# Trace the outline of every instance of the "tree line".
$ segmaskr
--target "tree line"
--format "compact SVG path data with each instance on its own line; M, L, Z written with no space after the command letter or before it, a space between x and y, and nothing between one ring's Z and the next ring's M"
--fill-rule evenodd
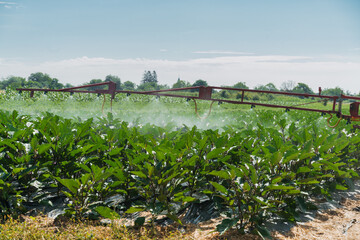
M104 80L100 79L93 79L81 85L86 85L107 82L111 81L116 83L117 90L142 91L148 91L165 89L176 88L181 88L199 86L208 86L207 81L201 79L197 80L192 84L189 82L179 78L171 87L166 84L159 84L156 71L144 71L142 79L139 85L135 84L134 82L128 81L122 82L119 76L111 75L107 75ZM13 89L20 88L37 88L60 89L71 87L74 86L68 83L64 84L60 83L58 79L50 77L47 73L36 72L38 73L32 73L27 79L22 77L15 76L11 76L4 78L0 81L0 89L4 89L9 88ZM282 83L279 89L272 82L264 85L259 85L254 88L257 90L278 91L282 91L298 93L314 94L313 90L305 83L298 83L290 80ZM344 93L343 89L338 87L334 88L327 88L322 91L322 95L336 95L338 96ZM236 88L249 89L245 82L239 82L231 86L225 86ZM220 95L225 98L230 96L229 91L221 90ZM107 86L96 86L87 88L88 90L105 89ZM353 95L347 91L346 95Z

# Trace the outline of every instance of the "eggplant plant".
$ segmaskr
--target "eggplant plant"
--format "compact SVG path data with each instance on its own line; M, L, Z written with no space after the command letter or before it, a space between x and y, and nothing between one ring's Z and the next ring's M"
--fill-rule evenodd
M87 166L82 164L81 168L87 171L78 178L67 179L63 179L58 177L54 177L59 183L66 187L67 191L62 192L69 198L70 202L67 209L65 211L66 215L74 217L79 220L83 219L86 213L98 206L104 203L99 199L104 198L104 192L109 191L108 186L106 182L108 178L112 175L112 169L101 168L95 165Z
M236 228L243 232L252 231L265 237L268 233L263 224L270 218L276 216L288 221L296 222L300 213L315 207L308 200L313 197L330 198L333 191L341 191L352 187L354 179L359 179L359 159L360 139L359 130L353 130L348 126L340 126L338 130L325 127L326 119L312 114L284 113L273 111L250 111L244 118L220 130L203 130L193 127L168 125L162 127L134 122L130 124L113 114L96 119L67 119L49 112L38 116L22 115L17 112L0 111L0 216L16 215L27 210L35 204L44 204L52 208L52 198L62 196L68 203L65 214L80 220L93 214L111 218L120 218L136 212L146 211L151 214L150 224L154 227L155 222L161 218L167 217L180 224L182 215L195 203L200 205L204 199L216 203L216 209L225 219L215 228L222 233L232 228ZM146 218L138 217L135 222L140 225L145 223ZM137 96L130 101L142 101L141 97ZM86 97L79 97L79 101L86 101Z

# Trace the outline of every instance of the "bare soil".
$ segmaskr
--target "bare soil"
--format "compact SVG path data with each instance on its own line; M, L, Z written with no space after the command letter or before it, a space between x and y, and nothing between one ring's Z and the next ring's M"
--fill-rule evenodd
M314 220L304 223L298 224L294 227L288 232L284 233L275 232L273 235L275 239L289 240L293 240L328 239L342 239L355 240L360 239L360 195L356 195L353 199L347 198L343 198L340 204L343 207L335 209L327 210L317 214Z

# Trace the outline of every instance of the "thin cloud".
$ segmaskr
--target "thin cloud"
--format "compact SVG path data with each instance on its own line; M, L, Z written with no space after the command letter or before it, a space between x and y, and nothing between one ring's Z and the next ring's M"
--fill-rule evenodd
M50 76L58 78L61 82L78 85L96 78L104 79L106 75L110 74L119 76L123 82L129 80L139 84L144 70L155 70L158 74L160 84L166 84L171 85L177 81L179 74L185 81L194 82L199 79L203 79L207 81L209 85L233 85L238 82L246 82L249 87L253 87L271 82L278 86L283 82L291 80L308 84L312 89L316 89L320 86L324 88L337 87L341 81L341 88L352 91L359 91L360 85L358 78L360 74L360 59L355 59L351 60L345 59L341 60L337 59L319 59L300 56L290 56L275 55L271 56L231 56L200 58L178 61L163 59L131 58L127 59L97 58L92 58L87 56L59 61L52 61L35 64L36 63L27 63L6 59L0 59L0 79L11 75L24 77L28 77L31 73L38 72L48 73Z
M14 7L18 7L18 3L12 2L5 2L1 1L0 3L0 7L3 6L5 8L10 9Z
M255 53L245 52L229 51L221 51L213 50L211 51L195 51L192 53L199 54L208 54L225 55L252 55Z

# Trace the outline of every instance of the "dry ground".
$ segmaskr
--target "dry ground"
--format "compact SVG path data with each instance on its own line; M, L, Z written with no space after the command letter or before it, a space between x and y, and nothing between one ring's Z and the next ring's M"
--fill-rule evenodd
M360 195L356 195L354 199L344 198L341 202L342 208L331 210L327 210L320 214L317 214L315 220L300 224L294 227L288 232L284 234L274 233L274 239L291 240L299 240L322 239L341 239L356 240L360 239Z

